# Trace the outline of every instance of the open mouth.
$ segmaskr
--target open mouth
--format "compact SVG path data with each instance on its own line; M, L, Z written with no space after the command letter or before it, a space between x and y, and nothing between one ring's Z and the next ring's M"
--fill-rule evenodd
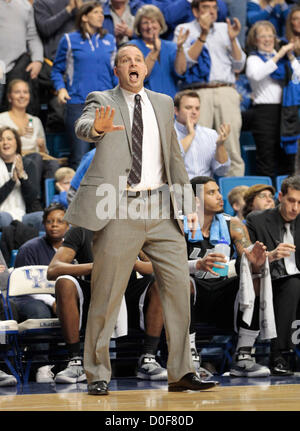
M135 82L136 81L137 81L139 76L138 72L134 71L132 72L130 72L129 76L131 81Z

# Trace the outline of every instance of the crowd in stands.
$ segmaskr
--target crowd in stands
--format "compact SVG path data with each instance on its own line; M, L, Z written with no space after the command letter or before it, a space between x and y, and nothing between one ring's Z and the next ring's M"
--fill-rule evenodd
M211 376L210 372L202 367L195 343L197 323L205 322L236 331L239 335L234 364L230 370L230 375L251 377L292 374L291 366L284 354L292 349L290 342L291 324L297 317L300 253L284 246L287 236L283 220L290 222L294 242L297 246L296 229L300 219L300 152L298 146L300 135L300 2L295 0L97 0L0 0L0 290L5 292L9 268L27 265L49 265L48 278L56 281L56 297L21 297L15 303L19 320L58 315L69 354L68 366L54 377L46 356L37 358L47 364L36 370L36 382L75 383L85 379L78 335L84 326L89 301L90 275L92 270L91 233L82 228L69 227L63 217L87 170L96 151L94 143L81 140L75 135L75 124L83 111L86 98L90 92L111 89L119 84L114 69L116 52L125 42L137 46L143 53L148 71L144 88L169 95L174 101L174 125L185 166L193 187L202 184L204 191L204 223L194 241L186 234L191 280L191 321L190 336L194 362L202 376ZM167 380L167 371L156 359L163 326L162 310L151 264L141 250L124 296L130 316L137 315L140 300L143 296L144 346L138 365L137 377L152 380ZM261 264L270 266L274 297L274 311L277 335L271 342L270 369L255 362L251 352L260 333L259 307L260 303L259 285L263 288ZM273 185L257 184L250 187L238 184L227 197L236 217L222 215L223 201L218 185L218 178L223 176L244 177L246 164L241 151L243 131L250 131L255 142L256 163L253 167L257 175L270 177ZM234 305L243 271L252 273L250 288L254 291L252 316L246 323L241 313L235 316ZM216 257L222 263L222 257L214 255L215 231L219 240L224 234L231 248L230 259L237 269L233 277L219 277L213 269ZM54 157L46 147L49 135L61 135L68 148L68 157ZM55 179L55 193L51 205L46 207L45 180L49 178ZM269 219L273 227L279 219L280 230L271 242L266 225ZM0 369L0 385L16 385L16 380ZM277 175L287 175L281 190L276 189ZM294 258L292 269L285 268L285 260L292 251ZM265 250L262 245L268 248L269 262L259 261ZM245 249L251 268L246 270L243 255ZM24 230L23 242L17 234L20 228ZM129 321L129 325L139 328L139 321ZM72 316L66 310L67 300L72 308ZM19 250L12 264L11 251Z

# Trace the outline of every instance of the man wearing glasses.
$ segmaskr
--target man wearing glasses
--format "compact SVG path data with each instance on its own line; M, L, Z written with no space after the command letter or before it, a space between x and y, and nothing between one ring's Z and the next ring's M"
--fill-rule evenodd
M262 210L270 209L275 207L274 194L275 196L275 190L273 186L264 184L257 184L250 187L245 193L244 197L245 205L243 209L243 215L245 219L251 211Z

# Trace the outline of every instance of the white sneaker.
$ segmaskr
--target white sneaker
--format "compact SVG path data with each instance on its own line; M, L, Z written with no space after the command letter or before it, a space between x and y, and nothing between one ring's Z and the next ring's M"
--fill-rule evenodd
M202 367L201 366L201 357L195 348L192 348L191 351L193 363L194 366L197 374L198 374L201 379L204 379L209 378L213 376L213 374L209 372L209 371Z
M0 387L9 386L16 386L17 384L17 379L12 375L10 375L6 373L5 372L0 370Z
M70 359L66 368L58 373L56 375L55 380L54 378L55 383L79 383L85 381L86 381L86 376L84 372L82 358L80 357L76 357L71 360Z
M256 363L254 358L251 354L251 348L240 348L236 355L235 361L232 365L230 371L230 376L241 377L266 377L270 376L270 369L267 367Z
M156 360L154 355L150 354L146 353L148 354L143 354L139 359L139 361L137 373L137 378L145 380L155 380L159 381L163 380L167 380L167 370L160 365Z
M39 383L53 383L54 381L54 375L52 371L50 370L55 366L53 365L48 365L38 368L38 369L36 373L36 382Z

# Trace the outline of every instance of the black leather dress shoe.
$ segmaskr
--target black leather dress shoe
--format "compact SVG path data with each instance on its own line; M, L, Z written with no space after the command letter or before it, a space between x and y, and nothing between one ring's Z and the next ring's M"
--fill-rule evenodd
M91 395L108 395L108 385L106 381L96 381L89 384L88 385L88 394Z
M200 379L197 375L192 373L187 373L189 374L184 375L179 381L174 383L170 383L168 386L168 390L171 392L181 392L186 390L199 391L200 391L212 388L219 384L219 382L215 381L205 381Z

